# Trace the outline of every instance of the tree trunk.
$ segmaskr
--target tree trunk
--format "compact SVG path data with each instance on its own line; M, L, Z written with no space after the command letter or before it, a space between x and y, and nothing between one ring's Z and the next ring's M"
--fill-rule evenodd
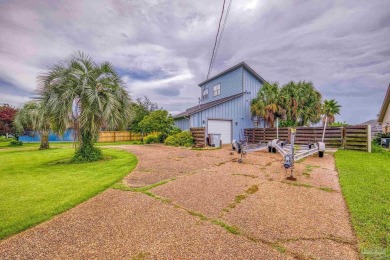
M41 142L39 150L40 149L48 149L49 147L49 132L47 131L42 131L40 135L41 137Z

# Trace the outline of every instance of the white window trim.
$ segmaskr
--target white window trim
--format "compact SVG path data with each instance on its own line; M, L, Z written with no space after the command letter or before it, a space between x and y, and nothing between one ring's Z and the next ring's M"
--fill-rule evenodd
M213 95L215 96L219 96L221 93L221 85L219 84L215 85L213 87Z
M202 99L204 100L208 99L208 88L205 88L202 93Z

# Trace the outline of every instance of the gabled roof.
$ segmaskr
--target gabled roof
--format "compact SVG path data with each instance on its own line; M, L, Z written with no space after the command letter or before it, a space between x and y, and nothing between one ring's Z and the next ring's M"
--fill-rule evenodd
M390 103L390 84L389 84L385 98L382 105L378 119L378 122L381 123L382 123L387 110Z
M220 99L203 104L198 105L187 109L186 111L172 117L175 118L180 118L188 116L196 113L201 111L215 106L231 100L241 96L245 93L239 93L234 95L233 95Z
M250 67L244 62L242 62L238 64L216 75L212 77L205 81L204 81L197 85L200 86L201 86L211 81L228 73L241 67L242 67L248 71L250 73L257 79L262 83L264 84L266 81Z

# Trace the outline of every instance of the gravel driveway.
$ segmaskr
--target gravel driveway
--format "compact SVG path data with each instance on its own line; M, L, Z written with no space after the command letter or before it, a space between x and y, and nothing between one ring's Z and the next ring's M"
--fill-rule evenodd
M237 155L226 149L200 151L159 145L118 146L133 153L140 159L137 168L119 185L46 222L1 242L0 247L0 259L103 259L251 259L358 259L356 239L351 226L347 209L341 193L333 156L326 154L324 158L310 157L296 164L297 182L286 181L280 155L263 152L248 154L242 164L237 163Z

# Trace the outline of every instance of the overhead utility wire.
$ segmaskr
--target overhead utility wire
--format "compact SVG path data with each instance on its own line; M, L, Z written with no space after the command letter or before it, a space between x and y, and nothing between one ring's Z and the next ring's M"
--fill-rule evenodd
M227 11L225 15L225 18L222 27L221 33L220 33L216 48L215 53L212 59L211 69L210 70L210 74L212 71L212 67L213 69L214 62L216 58L223 35L227 19L229 15L230 9L232 2L232 0L230 0L229 5Z
M223 6L219 22L217 33L215 40L215 41L213 49L212 56L210 62L208 73L207 75L207 79L208 79L211 71L211 67L214 56L215 51L218 39L220 28L221 23L224 12L225 2L225 0L224 0L223 5Z

